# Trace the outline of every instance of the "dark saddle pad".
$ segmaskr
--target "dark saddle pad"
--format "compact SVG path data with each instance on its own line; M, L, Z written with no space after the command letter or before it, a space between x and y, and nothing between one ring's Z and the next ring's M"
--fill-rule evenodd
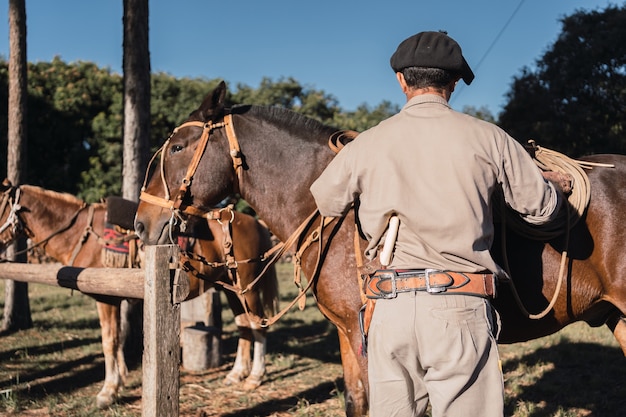
M138 206L137 202L132 201L119 197L111 196L106 199L107 213L107 223L119 226L124 229L129 230L134 230L134 221Z

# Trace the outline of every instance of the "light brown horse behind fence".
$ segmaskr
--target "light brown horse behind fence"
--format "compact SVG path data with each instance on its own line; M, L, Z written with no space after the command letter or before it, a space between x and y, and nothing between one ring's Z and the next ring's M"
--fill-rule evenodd
M46 255L64 264L79 267L96 267L111 266L103 264L103 244L108 241L104 237L107 207L104 203L89 204L69 194L55 192L31 185L13 186L6 180L0 187L0 253L20 235L29 237L35 246L43 248ZM225 291L239 330L239 343L234 367L226 378L225 383L244 382L244 388L252 389L260 385L265 372L266 329L257 327L255 320L249 320L249 315L262 317L273 314L277 305L278 289L276 274L274 268L269 268L258 284L245 294L247 309L243 308L239 297L233 291ZM189 253L198 260L190 260L187 266L198 274L189 274L191 290L188 299L194 298L216 282L245 287L256 278L263 268L262 262L237 262L236 275L239 281L232 284L225 263L224 241L225 227L216 221L209 221L205 226L202 238L194 240ZM120 336L120 307L122 299L110 296L90 295L95 299L101 327L102 344L105 362L105 378L103 387L97 396L97 405L102 408L111 405L115 400L128 372ZM232 212L232 219L226 223L234 241L232 256L234 260L256 260L271 247L269 231L252 217L242 213ZM251 360L250 349L254 341L254 361Z

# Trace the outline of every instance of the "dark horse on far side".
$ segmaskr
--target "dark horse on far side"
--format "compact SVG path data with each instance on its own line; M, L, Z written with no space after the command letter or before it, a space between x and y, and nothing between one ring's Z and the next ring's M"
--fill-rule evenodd
M210 207L231 193L238 192L256 211L278 238L284 241L317 209L309 188L335 154L328 146L329 138L337 133L335 129L284 109L253 106L242 106L227 110L224 106L226 87L222 82L173 134L162 149L165 186L158 180L151 180L143 192L156 196L174 195L171 204L182 209L187 206ZM622 254L626 237L626 155L595 155L586 160L614 164L614 168L598 168L587 171L591 187L591 201L583 218L570 232L564 281L554 306L544 318L534 320L521 313L507 286L502 285L495 304L501 316L502 326L499 343L513 343L549 335L576 321L582 320L594 326L606 324L612 331L626 354L626 257ZM351 212L343 218L334 219L321 235L321 243L313 244L303 253L301 265L306 276L314 280L313 288L320 310L338 329L345 383L346 411L347 416L367 416L367 359L359 354L361 339L357 315L362 303L355 251L355 214ZM527 310L534 313L546 307L554 294L561 261L562 242L557 241L546 244L530 240L512 232L506 233L506 246L497 241L493 252L501 257L504 246L513 279ZM135 230L148 245L167 242L171 210L142 201L136 217ZM318 217L312 221L306 236L318 230ZM181 187L181 181L190 171L194 179ZM320 250L321 268L316 270Z

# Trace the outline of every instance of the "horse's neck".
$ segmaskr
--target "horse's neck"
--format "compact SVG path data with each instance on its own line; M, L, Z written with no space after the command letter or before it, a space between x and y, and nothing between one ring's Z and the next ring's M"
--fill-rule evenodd
M298 140L284 132L282 137L275 135L254 138L241 145L243 155L249 155L249 169L244 171L241 188L242 197L249 203L277 237L284 241L316 208L315 202L309 188L330 161L334 155L327 145L327 140L307 141Z
M47 255L61 261L67 258L87 226L87 220L85 216L78 216L83 203L79 201L74 202L52 199L48 196L24 195L22 206L26 208L22 214L25 223L31 234L31 239L35 245L44 242L42 245ZM76 219L72 224L72 218Z

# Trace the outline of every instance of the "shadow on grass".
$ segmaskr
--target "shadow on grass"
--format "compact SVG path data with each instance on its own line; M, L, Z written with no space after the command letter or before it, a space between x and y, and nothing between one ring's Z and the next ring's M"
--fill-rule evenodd
M504 362L504 372L514 372L517 368L526 369L534 367L549 367L534 384L521 389L515 396L506 399L505 416L513 415L520 401L537 404L529 413L527 417L549 417L562 414L562 410L575 409L588 409L592 414L584 414L596 417L610 417L626 415L626 361L621 350L591 343L572 343L566 341L548 348L541 348L521 358Z
M70 321L61 323L57 320L37 320L36 326L43 329L55 328L56 329L78 330L93 329L100 329L100 324L98 318L94 318L77 319Z
M25 398L34 403L50 395L61 396L78 392L94 384L100 385L104 378L104 365L101 353L82 353L67 355L67 351L100 343L100 339L95 337L79 337L75 339L32 346L29 340L25 340L22 347L0 350L0 365L11 362L14 370L11 374L0 381L0 389L11 389L20 398ZM329 363L340 363L339 345L336 328L327 319L313 320L302 320L296 317L283 317L280 322L273 326L268 333L267 352L307 358ZM296 410L305 401L309 404L323 403L329 399L339 397L344 388L342 379L338 377L335 381L324 382L300 392L286 392L284 397L276 400L267 400L248 409L230 412L229 416L271 415L277 411ZM226 363L237 350L238 332L226 332L223 336L223 359ZM63 329L100 328L97 319L75 319L63 323ZM273 377L284 379L309 370L306 366L297 366ZM118 399L121 406L135 402L141 398L128 390ZM44 331L47 327L57 328L60 323L47 319L37 319L36 326ZM55 353L65 352L61 360ZM129 366L130 370L141 366L140 362L134 366ZM27 357L20 357L21 351L27 352ZM19 381L14 380L19 373Z
M294 416L299 403L302 398L306 398L307 405L322 403L337 396L339 391L343 391L343 379L336 379L335 381L322 383L307 390L302 391L279 400L272 400L258 404L251 408L236 410L226 414L222 414L221 417L249 417L256 416L260 417L273 415L278 412L294 411Z
M20 374L19 387L14 387L13 391L30 400L41 399L51 394L63 393L75 391L104 380L103 369L103 362L100 358L101 355L87 355L76 360L59 363L53 366L46 366L43 370L32 372L25 372Z
M27 351L29 356L39 356L48 355L57 352L61 352L65 350L82 346L86 346L101 342L101 338L76 338L78 339L67 340L41 345L30 346L26 345L18 348L14 348L3 351L0 351L0 363L5 363L16 357L18 351Z
M336 327L327 320L306 324L293 320L283 319L281 326L277 326L269 331L267 337L267 353L291 354L331 363L340 363L341 359L338 337ZM232 352L236 352L238 340L238 332L224 333L222 342L223 352L227 355Z

